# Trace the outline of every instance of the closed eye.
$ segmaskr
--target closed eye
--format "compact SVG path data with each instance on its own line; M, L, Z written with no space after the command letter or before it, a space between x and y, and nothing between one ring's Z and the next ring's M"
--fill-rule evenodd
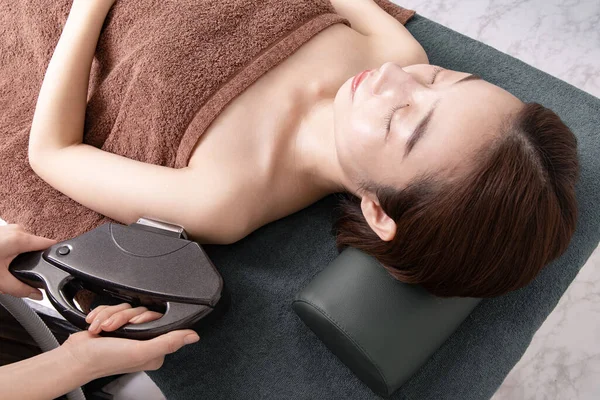
M396 106L395 106L386 114L385 121L386 133L387 131L388 133L391 128L391 121L394 114L400 107Z
M444 70L444 68L440 67L436 67L434 70L434 72L430 82L430 84L432 84L434 83L437 76L440 72Z
M396 111L409 105L407 104L401 104L403 105L396 106L391 109L388 113L385 119L386 133L386 138L391 129L391 125L392 119Z
M408 106L408 104L404 104L402 105L393 107L388 113L385 119L386 135L386 139L391 129L391 122L394 115L396 111L404 107ZM444 70L444 68L440 67L435 67L434 70L433 75L431 79L430 84L434 83L437 76L440 72Z

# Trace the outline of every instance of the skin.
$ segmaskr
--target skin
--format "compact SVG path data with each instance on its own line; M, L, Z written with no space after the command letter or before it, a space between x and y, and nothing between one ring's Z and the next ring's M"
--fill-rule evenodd
M198 141L186 168L176 169L139 162L102 151L82 142L90 67L101 28L112 1L76 1L49 65L40 93L30 133L29 158L32 169L50 185L88 208L126 224L144 216L183 225L192 238L202 243L233 243L263 225L302 209L330 193L346 190L363 198L365 217L383 240L393 237L394 225L382 212L373 194L359 190L362 181L402 186L425 171L452 177L468 166L470 154L491 140L502 120L519 106L520 102L507 92L481 80L452 85L467 73L444 70L431 85L432 70L422 48L404 27L377 6L372 0L332 1L334 8L351 23L353 27L337 24L319 33L279 65L268 72L232 101L211 124ZM438 106L427 133L407 158L401 159L407 138L415 123L437 101ZM394 115L392 133L383 141L384 112L401 103L411 104ZM366 69L373 70L359 87L353 103L350 91L352 77Z
M162 314L150 311L143 307L132 308L128 303L115 306L100 306L89 313L86 319L90 326L88 330L73 334L58 348L25 360L0 367L0 399L52 399L68 392L92 380L105 376L148 370L155 370L161 367L166 354L173 353L185 345L197 342L200 338L193 330L183 330L173 331L148 341L140 341L102 337L98 335L103 331L113 331L128 323L138 324L158 319ZM41 297L41 292L19 281L10 274L8 270L10 263L19 253L40 250L52 245L54 241L27 233L18 225L0 226L0 292L17 297Z
M128 225L144 215L184 226L192 238L200 242L229 243L237 241L259 227L301 209L331 193L346 190L360 197L364 215L372 228L384 241L393 239L396 224L383 212L375 195L360 188L365 181L401 188L423 173L433 173L452 180L471 167L470 158L495 138L503 121L521 106L521 102L509 93L480 79L456 83L469 74L444 70L432 81L436 69L428 64L427 55L407 30L370 0L331 0L335 10L349 21L353 27L337 24L319 33L278 66L269 71L227 106L198 141L186 168L178 170L129 160L82 143L90 69L103 22L114 0L75 0L44 78L30 132L29 158L32 169L48 184L87 207ZM97 337L100 330L112 330L125 323L139 323L159 315L120 306L99 309L88 317L90 330L73 335L60 349L0 369L1 397L53 398L91 379L108 374L159 367L165 354L178 350L191 332L173 332L142 344L127 340ZM419 120L436 104L436 110L422 139L405 156L408 139ZM22 296L37 292L2 274L1 289ZM354 95L350 89L353 76L365 70L371 70ZM390 109L400 107L391 119L391 130L386 133L385 120ZM48 244L31 238L31 250ZM28 394L9 392L14 388L29 390ZM45 376L32 385L29 376ZM63 363L73 364L73 369L58 368ZM26 247L15 247L15 252L27 251ZM133 315L145 315L134 322Z
M100 306L87 316L87 321L91 324L88 330L71 335L62 345L53 350L25 360L0 367L0 398L50 399L58 397L92 380L105 376L161 368L165 355L175 352L185 345L197 342L200 337L192 330L173 331L151 340L145 341L100 337L100 332L115 330L127 323L138 324L160 318L159 314L140 307L133 309L127 303L111 307ZM0 226L0 292L10 295L38 299L42 296L39 291L17 280L8 271L9 264L19 253L44 249L54 244L54 240L38 237L26 232L18 225ZM115 0L75 0L65 28L66 36L60 38L65 47L85 43L90 51L88 41L97 39L104 18ZM68 93L62 92L59 97L63 96L56 106L64 108L64 102L69 102ZM76 114L67 113L67 120ZM58 67L65 66L58 62L54 62Z
M465 73L443 69L429 65L414 65L403 68L393 63L387 63L368 73L353 94L350 79L339 90L334 101L334 134L336 151L341 169L341 179L347 183L349 190L362 197L361 207L370 226L384 241L392 240L396 231L396 223L383 212L374 194L360 190L360 184L366 181L402 189L419 177L430 173L449 181L461 176L474 166L473 156L500 135L502 124L523 105L521 101L503 89ZM431 111L431 117L422 136L408 152L408 141L418 125Z

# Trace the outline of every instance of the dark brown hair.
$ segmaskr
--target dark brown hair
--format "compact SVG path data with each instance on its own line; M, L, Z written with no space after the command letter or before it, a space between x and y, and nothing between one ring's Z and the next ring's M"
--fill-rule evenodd
M510 120L497 140L476 158L475 168L461 179L446 183L431 177L422 177L402 190L389 187L372 187L383 209L397 224L397 233L391 242L382 241L369 226L363 216L358 198L351 196L342 205L342 214L336 224L338 248L353 246L377 258L392 275L401 281L420 285L436 296L493 297L520 288L532 281L542 268L566 250L576 225L577 209L574 186L578 176L577 143L575 136L554 112L536 103L527 103L515 117Z

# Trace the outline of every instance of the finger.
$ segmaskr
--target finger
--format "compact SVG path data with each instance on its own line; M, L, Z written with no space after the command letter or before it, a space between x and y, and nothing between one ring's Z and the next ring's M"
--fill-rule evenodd
M129 320L130 323L139 324L156 320L162 317L164 315L162 314L157 312L151 311L146 311L137 316L136 316Z
M179 330L170 332L157 337L153 339L138 343L136 347L136 352L139 352L135 356L141 359L149 360L163 356L167 354L173 353L185 345L199 341L199 336L192 330Z
M42 300L43 296L41 292L37 289L30 286L22 282L12 275L8 270L2 270L0 273L0 292L11 295L17 297L28 297L35 300Z
M34 251L43 250L51 246L57 242L54 240L36 236L24 232L16 231L10 235L13 237L9 240L12 256L8 258L9 264L18 254L26 252Z
M100 325L109 318L117 312L122 311L126 309L131 308L131 305L127 303L123 303L115 306L109 306L100 311L91 324L88 329L91 333L98 334L101 330Z
M101 329L105 331L112 331L119 328L124 325L132 319L143 314L148 311L146 307L136 307L117 312L111 316L101 324Z
M89 325L92 322L99 312L108 307L107 305L100 305L93 309L86 317L86 321Z
M22 233L20 239L17 243L17 249L20 253L32 251L43 250L57 243L57 241L43 237L37 236L27 233Z

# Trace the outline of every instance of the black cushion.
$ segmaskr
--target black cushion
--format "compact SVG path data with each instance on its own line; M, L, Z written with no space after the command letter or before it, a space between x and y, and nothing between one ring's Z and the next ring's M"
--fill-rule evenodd
M294 310L319 338L363 381L376 393L386 396L392 393L415 373L456 329L481 300L470 298L455 298L443 299L433 296L418 286L401 283L395 279L373 258L355 249L348 248L310 283L295 299L293 305Z

